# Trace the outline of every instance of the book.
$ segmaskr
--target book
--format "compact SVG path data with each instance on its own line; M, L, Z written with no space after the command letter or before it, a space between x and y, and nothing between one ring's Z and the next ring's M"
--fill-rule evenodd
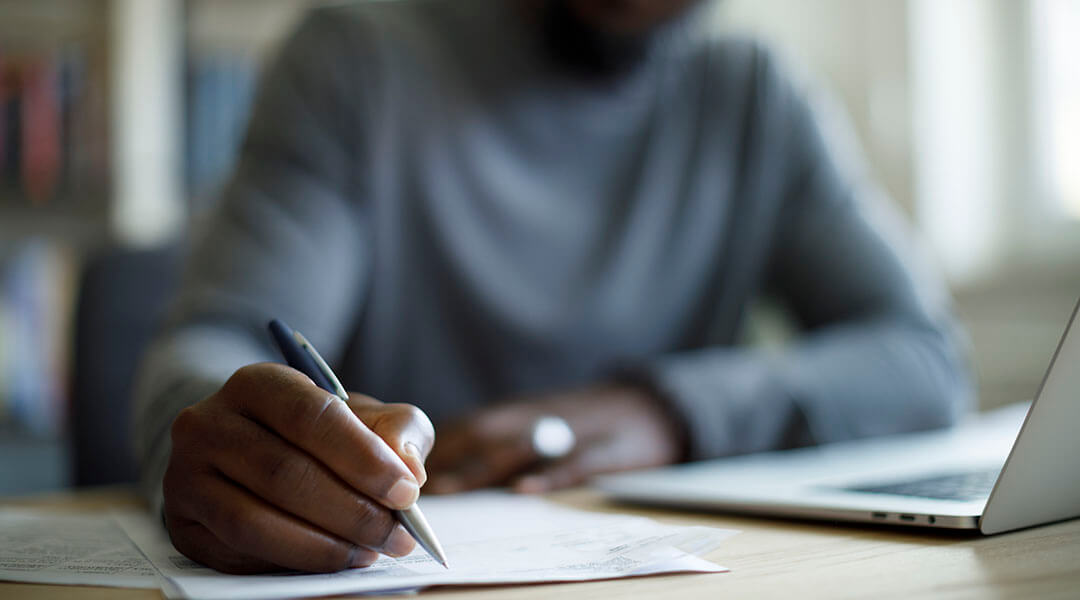
M185 176L188 191L197 212L210 206L233 169L246 129L256 85L257 63L247 55L219 53L189 58L187 71Z
M35 238L20 245L0 263L0 417L12 428L43 438L54 439L64 432L68 411L68 359L71 349L71 328L75 297L76 265L72 252L61 243Z
M26 63L22 85L21 109L23 121L22 134L21 171L22 187L31 204L39 205L47 203L53 196L58 187L61 173L61 143L62 103L56 63L51 57L38 57Z
M89 77L90 64L87 59L87 48L73 42L53 49L16 53L0 48L0 193L3 203L39 206L55 202L60 196L103 198L107 179L106 118L103 65L97 65L93 78Z

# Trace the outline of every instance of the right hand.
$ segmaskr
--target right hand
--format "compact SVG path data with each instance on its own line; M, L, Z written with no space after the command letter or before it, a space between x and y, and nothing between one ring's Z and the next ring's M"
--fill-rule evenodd
M380 553L402 557L413 550L416 544L390 511L413 505L426 478L423 463L434 442L434 428L421 410L408 404L386 404L352 393L348 405L312 383L305 375L282 364L265 363L242 367L212 396L182 411L172 425L172 452L163 483L165 524L177 549L193 560L227 573L253 573L287 569L325 573L373 564Z

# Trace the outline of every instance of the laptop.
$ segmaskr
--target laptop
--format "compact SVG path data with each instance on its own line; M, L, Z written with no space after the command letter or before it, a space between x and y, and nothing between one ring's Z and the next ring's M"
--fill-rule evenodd
M953 429L898 435L706 461L601 477L595 484L615 500L652 505L789 517L974 530L992 534L1080 516L1080 326L1077 322L1078 302L1033 402L979 415Z

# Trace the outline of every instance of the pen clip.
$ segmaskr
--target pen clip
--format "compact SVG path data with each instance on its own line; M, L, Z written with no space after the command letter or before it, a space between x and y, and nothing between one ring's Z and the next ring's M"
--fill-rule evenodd
M301 346L293 335L293 330L280 320L275 319L269 322L268 328L272 338L280 351L287 364L294 369L306 375L320 388L329 392L334 393L331 382L324 376L310 353Z
M333 389L331 391L343 401L348 401L348 394L330 367L316 350L300 332L293 330L293 336L300 345L309 355L313 359L322 375L328 380Z

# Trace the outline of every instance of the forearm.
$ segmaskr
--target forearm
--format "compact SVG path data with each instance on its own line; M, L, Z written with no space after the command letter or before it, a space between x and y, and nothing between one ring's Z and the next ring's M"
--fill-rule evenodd
M155 511L159 510L162 496L161 483L170 452L170 428L177 414L182 410L216 392L235 370L244 365L272 359L265 348L240 331L204 325L195 325L174 330L156 340L144 358L135 387L134 444L140 467L140 483L143 492Z
M653 385L682 420L689 438L689 458L697 459L938 427L952 423L967 409L973 394L955 337L939 329L895 319L845 323L820 330L781 353L728 348L716 348L663 358L645 369Z
M349 327L362 303L368 256L363 212L353 185L360 163L351 139L360 139L357 122L363 103L347 79L332 67L312 69L311 65L347 64L341 60L355 40L330 14L317 10L304 20L266 71L237 168L207 229L196 237L180 291L173 304L168 323L144 359L136 386L135 444L142 467L142 479L152 498L160 498L161 477L170 452L170 428L178 412L216 392L237 369L248 364L277 359L265 328L269 319L280 318L301 331L333 361L344 351L352 332Z

